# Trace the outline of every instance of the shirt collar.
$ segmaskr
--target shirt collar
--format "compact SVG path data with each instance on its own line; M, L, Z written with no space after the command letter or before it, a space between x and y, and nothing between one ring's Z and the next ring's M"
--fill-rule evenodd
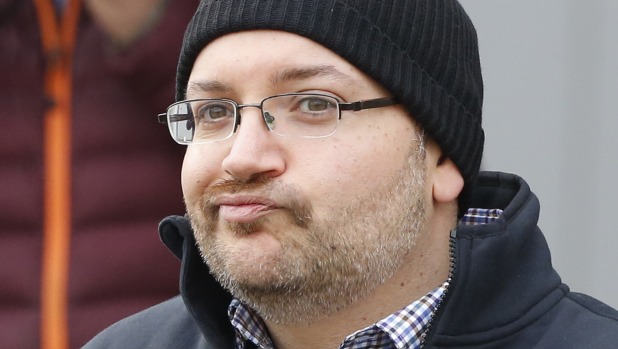
M424 296L402 309L388 316L372 325L353 333L346 338L341 345L340 349L387 348L395 347L399 349L408 348L418 348L427 327L444 294L448 284L444 283ZM245 348L245 344L248 340L259 348L274 348L274 344L269 336L264 322L253 310L235 298L231 303L228 312L232 324L236 330L237 348Z

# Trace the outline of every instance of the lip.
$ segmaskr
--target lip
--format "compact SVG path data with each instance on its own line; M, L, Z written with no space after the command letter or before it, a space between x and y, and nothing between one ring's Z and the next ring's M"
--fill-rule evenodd
M281 208L272 200L258 196L244 195L226 195L218 197L215 201L215 204L219 206L219 214L220 218L228 222L241 223L250 223L270 213L274 210Z

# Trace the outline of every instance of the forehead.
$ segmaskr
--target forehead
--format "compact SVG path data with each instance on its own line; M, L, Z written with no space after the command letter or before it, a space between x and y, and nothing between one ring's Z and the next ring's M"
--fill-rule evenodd
M279 87L305 81L317 81L357 89L370 88L383 89L379 84L347 61L329 49L311 40L292 33L269 30L256 30L227 34L214 40L201 51L194 64L187 88L187 96L204 89L230 92L238 86L248 87Z

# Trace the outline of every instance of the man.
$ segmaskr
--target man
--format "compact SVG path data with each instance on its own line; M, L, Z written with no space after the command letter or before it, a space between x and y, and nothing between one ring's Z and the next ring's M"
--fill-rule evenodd
M161 238L182 261L180 296L120 322L91 341L88 347L275 348L611 348L618 342L618 312L589 297L570 292L553 269L544 237L536 225L539 203L524 181L512 174L478 173L483 143L481 123L482 85L475 30L457 0L334 1L241 1L203 1L186 32L177 73L177 100L160 119L168 123L173 139L188 146L182 171L182 185L189 218L171 217L160 223Z

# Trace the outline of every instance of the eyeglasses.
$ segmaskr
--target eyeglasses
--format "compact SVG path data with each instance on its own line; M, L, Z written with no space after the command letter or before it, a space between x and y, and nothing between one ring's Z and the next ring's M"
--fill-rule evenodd
M329 136L334 133L341 118L341 111L355 111L390 106L400 103L394 98L379 98L348 103L339 102L336 98L327 95L307 93L291 93L272 96L264 99L258 104L238 104L234 101L229 99L196 99L177 102L168 107L167 112L158 115L159 123L168 124L169 130L172 137L176 142L183 145L208 143L226 139L236 132L241 121L240 109L252 107L260 109L267 129L278 135L287 136L296 136L306 138L320 138Z

